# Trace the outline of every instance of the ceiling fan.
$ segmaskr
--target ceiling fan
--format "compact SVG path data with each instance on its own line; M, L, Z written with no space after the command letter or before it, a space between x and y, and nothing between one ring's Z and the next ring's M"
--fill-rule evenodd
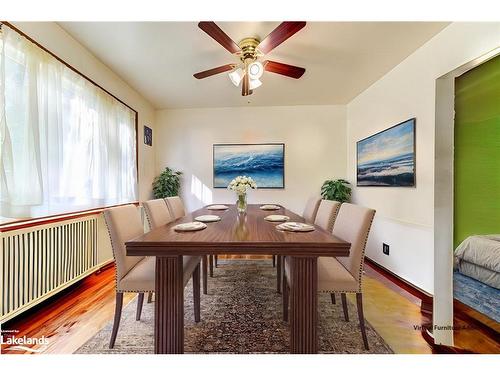
M220 28L215 22L207 21L209 22L199 22L198 27L220 44L227 50L238 57L240 61L239 63L228 64L194 74L194 78L201 79L214 75L229 71L229 77L235 86L242 85L242 96L252 95L254 89L260 86L262 83L260 79L264 71L275 73L297 79L301 77L305 72L304 68L268 60L261 62L257 60L265 55L303 28L307 22L283 22L277 27L265 38L261 42L259 39L251 37L243 39L237 44L226 34Z

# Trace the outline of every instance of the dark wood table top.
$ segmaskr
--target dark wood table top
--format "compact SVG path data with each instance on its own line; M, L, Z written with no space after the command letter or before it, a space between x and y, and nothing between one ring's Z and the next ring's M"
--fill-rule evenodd
M289 221L304 222L302 217L285 208L273 211L266 211L259 209L260 205L248 205L247 213L239 216L235 205L228 205L228 210L209 210L205 207L195 211L171 223L153 230L126 243L127 255L136 256L152 256L226 254L267 254L299 256L349 256L350 243L338 238L317 226L313 232L289 232L276 229L277 223L267 222L264 217L273 214L285 215L290 217ZM207 223L207 229L191 232L176 232L173 228L176 224L194 221L195 217L209 214L221 216L220 222Z

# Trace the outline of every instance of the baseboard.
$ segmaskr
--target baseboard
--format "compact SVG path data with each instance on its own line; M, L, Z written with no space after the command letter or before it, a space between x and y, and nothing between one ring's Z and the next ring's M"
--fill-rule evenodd
M421 300L421 304L420 308L422 313L432 319L433 305L433 296L419 288L413 284L402 278L378 263L369 258L365 256L365 261L374 269L392 282L408 292L414 296Z

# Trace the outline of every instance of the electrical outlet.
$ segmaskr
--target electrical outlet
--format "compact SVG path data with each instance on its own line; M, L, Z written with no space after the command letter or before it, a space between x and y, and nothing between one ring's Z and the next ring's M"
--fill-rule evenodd
M389 245L385 243L383 243L383 252L385 255L389 255Z

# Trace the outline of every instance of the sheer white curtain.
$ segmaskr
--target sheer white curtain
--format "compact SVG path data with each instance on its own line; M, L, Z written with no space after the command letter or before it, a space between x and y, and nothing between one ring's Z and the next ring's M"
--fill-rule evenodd
M13 30L3 25L0 37L0 189L1 217L20 218L37 217L135 201L137 197L135 112L130 109Z

